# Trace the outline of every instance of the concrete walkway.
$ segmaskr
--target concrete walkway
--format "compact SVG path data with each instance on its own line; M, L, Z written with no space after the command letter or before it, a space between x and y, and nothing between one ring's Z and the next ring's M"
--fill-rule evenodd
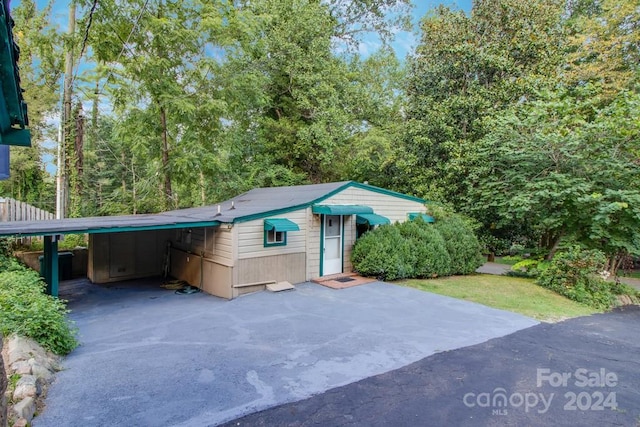
M485 274L502 275L510 271L511 267L510 265L495 263L491 262L487 262L482 266L477 269L476 272ZM627 277L618 277L621 283L624 283L640 291L640 279L638 279ZM616 278L609 278L608 281L614 281Z
M129 285L107 288L94 285L82 292L77 289L71 302L72 317L79 329L82 345L64 360L64 368L50 388L43 413L34 419L33 425L54 427L82 425L101 426L124 425L147 426L210 426L277 405L300 400L327 390L408 365L435 353L481 343L537 324L534 320L515 314L464 301L379 282L335 291L313 283L298 285L296 290L279 293L262 292L227 301L203 294L181 295L160 288Z

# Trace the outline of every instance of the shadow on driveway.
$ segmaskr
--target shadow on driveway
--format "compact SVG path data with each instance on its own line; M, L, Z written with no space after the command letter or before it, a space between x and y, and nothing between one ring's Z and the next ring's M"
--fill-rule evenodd
M480 344L434 355L402 368L335 389L302 401L274 408L233 421L227 426L308 426L315 425L348 426L585 426L639 426L640 419L640 307L631 306L608 313L572 319L557 324L542 324Z
M155 287L93 287L77 295L70 304L71 316L79 328L82 345L64 360L65 370L59 373L49 391L44 412L33 420L35 426L68 426L72 425L201 426L215 425L252 412L303 399L325 391L408 365L435 353L476 344L537 324L533 319L472 303L389 284L377 282L338 291L310 283L298 285L296 290L282 293L261 292L228 302L205 294L183 295Z

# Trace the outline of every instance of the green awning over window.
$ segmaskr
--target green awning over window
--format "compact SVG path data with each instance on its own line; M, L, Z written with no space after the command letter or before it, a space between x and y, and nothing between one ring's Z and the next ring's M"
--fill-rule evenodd
M371 226L379 225L390 224L390 220L383 216L376 214L370 213L372 214L358 214L356 217L356 223L359 224L367 224L367 223Z
M408 216L409 220L413 220L418 217L421 217L424 222L431 223L435 223L435 218L429 215L422 213L409 213Z
M264 219L264 230L270 231L270 230L274 229L279 232L294 231L299 231L300 229L298 225L290 220L282 218L276 219Z
M371 207L360 205L315 205L312 207L312 211L314 214L337 215L373 214L373 210Z

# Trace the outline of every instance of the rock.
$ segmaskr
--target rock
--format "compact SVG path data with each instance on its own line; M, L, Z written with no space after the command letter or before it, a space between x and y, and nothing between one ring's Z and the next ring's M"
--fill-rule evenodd
M28 423L27 419L23 418L20 418L14 422L13 427L27 427Z
M39 394L39 388L36 377L32 375L24 375L17 382L13 395L14 402L15 401L21 400L27 397L31 397L35 396Z
M5 371L3 358L0 357L0 427L6 426L7 418L7 400L5 396L5 392L7 387L8 380ZM0 336L0 350L3 346L3 339L1 334Z
M37 362L30 366L31 374L38 379L42 379L43 381L48 382L53 378L53 372Z
M17 336L12 336L7 341L5 345L6 349L6 358L5 362L7 366L11 366L16 362L22 360L27 360L31 358L40 351L44 352L40 346L34 341L30 339Z
M14 373L20 375L30 375L32 372L32 368L30 364L26 361L20 360L11 365L10 370Z
M32 420L36 410L36 403L34 397L27 397L13 406L13 410L15 414L18 418L25 418L29 422Z

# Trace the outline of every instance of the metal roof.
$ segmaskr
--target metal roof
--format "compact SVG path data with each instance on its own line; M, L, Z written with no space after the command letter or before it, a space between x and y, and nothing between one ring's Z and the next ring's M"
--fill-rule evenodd
M320 202L349 187L355 187L423 203L422 199L351 181L331 183L254 189L216 205L183 209L153 214L77 218L37 221L21 221L0 223L0 236L22 236L118 232L214 226L224 223L235 223L268 217L308 207Z

